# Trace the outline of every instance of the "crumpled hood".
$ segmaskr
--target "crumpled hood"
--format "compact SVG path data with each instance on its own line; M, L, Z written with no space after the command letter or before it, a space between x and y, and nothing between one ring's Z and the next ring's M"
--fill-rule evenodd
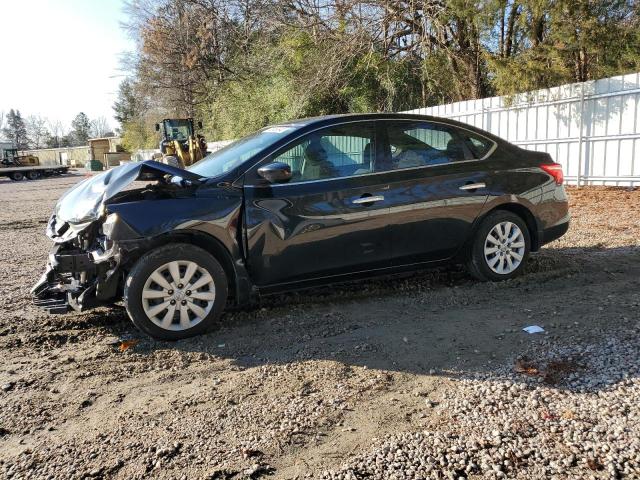
M94 176L78 184L64 194L57 203L54 210L54 214L58 224L64 222L75 225L83 225L96 220L101 216L103 203L120 192L133 182L137 180L160 180L167 174L191 181L197 181L203 177L185 170L154 161L144 161L142 162L125 164Z

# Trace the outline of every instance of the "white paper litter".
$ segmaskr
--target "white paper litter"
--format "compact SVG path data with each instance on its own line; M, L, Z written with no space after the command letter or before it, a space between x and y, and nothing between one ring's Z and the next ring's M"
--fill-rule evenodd
M539 333L544 332L544 329L542 327L535 325L531 325L533 326L528 326L522 329L524 331L530 334Z

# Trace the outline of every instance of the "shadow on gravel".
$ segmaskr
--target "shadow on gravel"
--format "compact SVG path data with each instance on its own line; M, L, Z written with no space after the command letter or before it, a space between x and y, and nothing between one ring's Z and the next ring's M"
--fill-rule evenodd
M132 332L134 329L128 318L126 311L123 306L115 305L109 308L104 308L86 313L81 316L77 316L71 315L67 317L63 325L57 325L60 329L82 331L91 330L95 328L106 328L115 334L117 333Z
M167 350L198 354L198 361L226 359L239 368L314 360L325 360L383 371L438 375L454 378L475 378L497 373L496 365L508 365L505 375L516 372L524 383L539 382L563 389L573 389L572 379L586 368L589 359L581 353L581 340L574 336L582 328L589 328L591 334L598 329L636 329L640 307L636 304L634 314L629 311L640 298L640 250L634 247L609 249L547 249L531 258L528 275L500 284L474 282L459 268L420 272L409 276L312 289L296 293L268 297L256 308L225 313L219 327L207 335L172 343L155 341L138 334L126 318L125 310L92 313L73 321L73 328L101 327L118 336L132 335L141 340L135 349L136 356L154 355ZM521 330L526 325L542 325L546 334L528 335ZM551 355L546 357L522 357L538 347ZM574 341L577 349L553 349ZM604 388L607 382L594 384L593 389Z

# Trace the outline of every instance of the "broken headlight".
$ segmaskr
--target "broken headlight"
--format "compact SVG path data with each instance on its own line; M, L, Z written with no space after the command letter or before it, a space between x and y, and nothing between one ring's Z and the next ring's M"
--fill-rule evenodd
M141 237L138 233L129 226L119 213L114 212L107 215L101 226L101 234L111 240L116 241L133 239Z
M111 238L113 234L114 230L116 226L119 221L119 217L117 213L110 213L106 218L102 225L102 231L104 235Z

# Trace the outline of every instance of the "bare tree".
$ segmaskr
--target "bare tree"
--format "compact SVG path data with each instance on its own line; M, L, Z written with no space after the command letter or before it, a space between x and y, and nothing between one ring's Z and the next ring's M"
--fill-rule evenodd
M147 90L143 93L159 101L175 114L194 115L199 105L204 103L210 98L212 87L244 75L243 62L233 61L247 54L253 40L273 21L274 15L266 15L267 11L278 10L270 2L263 0L130 0L125 8L129 18L125 27L137 41L139 49L135 58L128 58L128 66L140 80L139 85Z
M32 115L26 118L25 124L27 132L27 136L30 148L37 149L44 147L49 134L47 127L47 120L39 116Z
M107 119L103 116L99 116L91 121L90 134L92 138L97 138L104 137L113 132L109 124Z
M57 148L62 146L62 140L66 133L66 129L63 123L59 120L52 121L48 120L47 122L50 135L47 146L51 148Z

